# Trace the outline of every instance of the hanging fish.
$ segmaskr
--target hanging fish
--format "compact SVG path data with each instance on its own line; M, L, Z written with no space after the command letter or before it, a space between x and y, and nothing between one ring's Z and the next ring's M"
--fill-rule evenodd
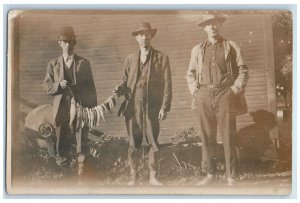
M107 110L111 113L112 113L109 105L109 102L105 101L104 104Z
M89 109L91 110L92 116L92 126L96 125L94 124L95 122L95 116L94 109L93 108Z
M99 111L98 106L97 106L95 107L94 107L97 114L97 121L96 126L100 126L100 109Z
M90 115L90 119L91 117L90 122L90 128L94 127L93 126L93 123L94 117L93 113L91 109L89 109Z
M108 98L108 101L110 109L112 109L114 106L113 102L111 98L112 97Z
M77 102L76 105L76 126L75 130L78 131L79 127L81 124L81 122L79 122L80 112L79 104Z
M71 100L70 113L70 121L69 125L73 125L72 124L76 116L76 124L75 128L77 131L85 126L91 128L94 126L100 126L100 122L101 118L105 121L104 113L108 111L112 113L111 109L116 106L116 102L115 95L113 95L99 105L92 108L85 108L80 105L80 104L76 103L74 98L73 96Z
M87 125L85 124L86 118L86 112L84 108L82 106L82 119L81 124L82 122L81 126L82 128Z
M100 126L100 120L101 114L99 106L96 106L95 109L97 113L97 126Z
M102 119L105 121L104 114L104 108L102 106L98 106Z
M113 95L111 99L113 103L113 107L117 106L116 105L116 100L114 96Z
M85 126L86 125L87 115L86 109L84 108L82 108L83 112L82 110L82 122Z
M104 113L107 109L104 103L101 103L101 108L102 106Z
M88 127L92 127L90 125L90 122L91 118L90 113L88 108L86 108L87 116L87 121L86 122Z
M93 116L93 125L94 127L97 119L97 116L95 112L95 108L94 107L92 108L91 109Z
M77 104L77 125L76 123L77 127L76 125L76 131L79 131L80 127L82 124L82 108L80 104Z
M71 126L73 122L76 115L76 104L75 99L76 98L72 97L70 107L70 118L69 125Z

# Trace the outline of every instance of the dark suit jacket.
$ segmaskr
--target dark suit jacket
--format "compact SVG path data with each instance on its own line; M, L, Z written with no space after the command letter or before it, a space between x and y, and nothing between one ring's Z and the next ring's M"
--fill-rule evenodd
M148 116L151 118L157 118L160 109L164 109L165 111L169 112L171 107L172 91L172 84L171 71L168 56L152 48L151 53L150 64L150 68L148 72L148 81L147 85L148 91ZM123 68L124 72L123 80L120 86L122 90L127 89L126 94L127 101L127 105L122 107L125 115L130 115L133 109L131 109L132 105L129 105L132 100L131 96L136 87L138 67L139 67L139 51L131 54L126 57Z
M93 107L97 105L97 98L95 86L89 61L75 54L74 58L75 66L75 79L74 77L75 84L72 88L74 94L77 98L76 102L80 103L83 107L87 107L89 108ZM63 56L61 56L52 60L48 63L46 75L43 84L43 88L46 94L54 96L53 105L53 114L54 124L57 125L61 123L59 116L60 106L63 95L67 92L61 88L59 84L61 81L65 79L64 70L64 65Z

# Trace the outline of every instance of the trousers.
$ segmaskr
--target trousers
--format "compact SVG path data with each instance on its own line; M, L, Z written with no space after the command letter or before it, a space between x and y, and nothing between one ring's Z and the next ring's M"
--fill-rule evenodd
M236 111L234 106L234 102L235 96L233 92L230 87L214 88L205 88L200 86L199 90L194 95L196 104L196 108L195 113L198 118L200 127L200 135L202 142L202 170L207 173L212 174L215 172L213 161L215 150L216 143L217 131L220 133L222 140L224 151L225 162L226 168L226 173L227 177L232 177L236 176L237 155L236 148Z
M159 133L159 123L158 119L151 119L146 116L140 111L136 111L133 117L128 117L128 119L125 115L125 119L128 137L129 140L128 159L130 167L133 171L137 169L137 165L139 158L139 150L144 142L146 144L150 147L148 154L148 166L151 171L157 171L157 154L159 150L159 145L157 140Z
M63 157L67 157L70 155L70 151L72 146L72 144L76 142L76 150L77 154L84 154L88 153L88 128L86 127L80 128L79 131L75 132L74 133L74 129L70 129L74 126L69 126L70 116L70 104L71 106L70 100L62 100L60 104L60 110L59 114L60 118L60 122L58 124L55 128L56 132L56 156L58 157L62 156Z
M147 91L147 87L142 85L137 87L135 92L133 95L133 100L130 106L132 110L129 115L125 115L125 121L127 129L127 132L129 140L128 159L130 167L133 171L137 169L137 164L139 157L138 158L139 153L138 150L142 147L143 142L147 144L150 148L148 155L148 164L150 171L157 171L157 161L156 157L159 150L159 145L157 141L159 134L160 125L158 119L158 115L153 117L149 117L147 105L148 100Z

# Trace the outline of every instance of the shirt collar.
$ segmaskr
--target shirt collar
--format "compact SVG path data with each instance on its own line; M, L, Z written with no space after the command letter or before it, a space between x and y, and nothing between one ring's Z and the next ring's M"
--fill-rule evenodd
M219 37L216 43L213 43L215 44L221 47L222 47L223 42L223 38L221 37ZM206 46L208 47L213 44L210 40L208 39L207 38Z
M147 53L146 56L149 56L152 50L152 46L149 47L151 48L149 48ZM141 55L141 50L139 50L139 54Z
M74 59L74 52L72 55L68 56L64 54L63 55L64 60L66 63L67 59L69 61L73 61Z

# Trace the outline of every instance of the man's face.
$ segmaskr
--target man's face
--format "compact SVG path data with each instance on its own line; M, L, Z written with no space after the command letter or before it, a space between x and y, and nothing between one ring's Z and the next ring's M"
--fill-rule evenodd
M61 47L64 54L69 54L67 55L73 54L75 43L75 39L71 39L73 40L60 40L59 43L60 47Z
M220 29L221 25L219 22L210 22L204 25L204 31L207 33L208 37L218 37L220 33Z
M139 33L136 37L135 36L136 40L138 43L140 47L146 48L150 47L151 43L151 41L152 37L151 32L147 31L146 31Z

